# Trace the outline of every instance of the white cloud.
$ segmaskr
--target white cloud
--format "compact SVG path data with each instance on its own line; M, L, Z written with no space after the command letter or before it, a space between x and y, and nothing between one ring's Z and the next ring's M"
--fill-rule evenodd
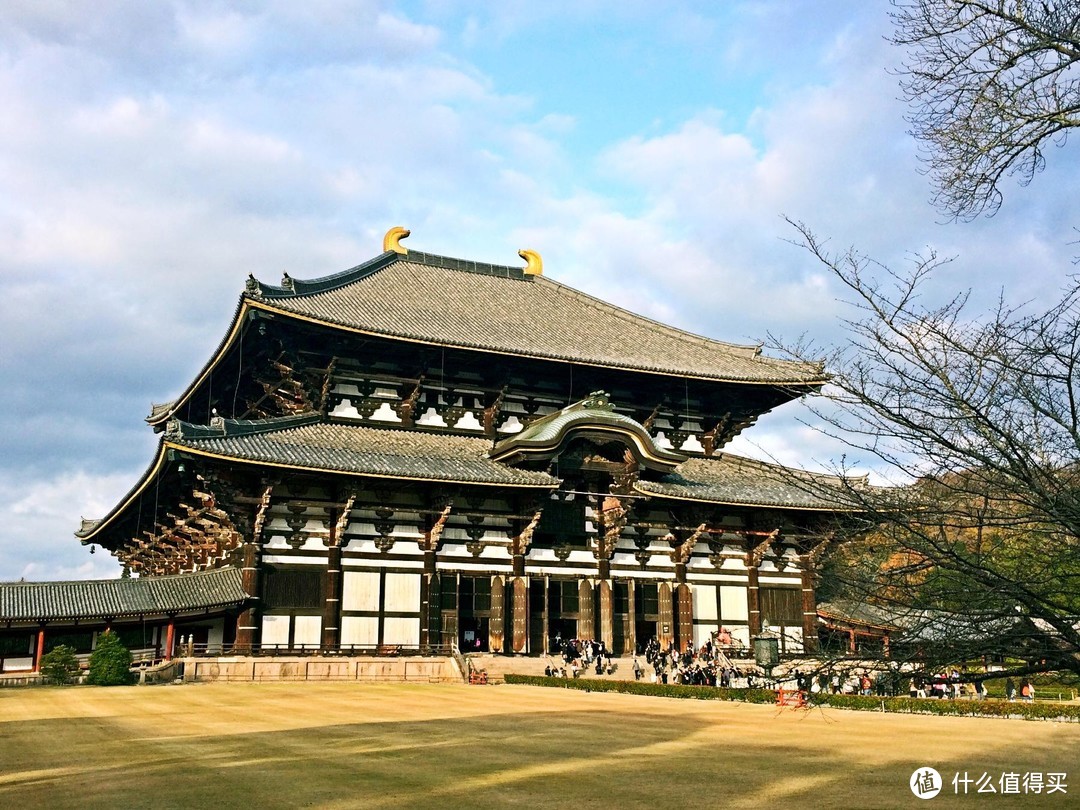
M88 475L84 473L64 474L51 478L28 482L5 473L0 479L0 519L10 540L4 544L4 553L0 559L0 580L26 579L33 580L108 578L119 576L120 568L116 560L100 548L93 556L87 548L82 548L72 534L79 528L78 516L103 517L131 486L135 478L129 471L102 476Z
M794 236L780 215L801 219L840 248L853 244L891 263L926 244L962 256L946 281L992 292L1005 281L1023 297L1043 297L1070 269L1072 226L1080 222L1076 151L1049 155L1050 170L1009 198L995 221L937 226L886 62L899 56L881 43L884 12L872 4L848 3L827 11L789 2L726 4L716 17L691 4L505 3L476 14L473 4L433 0L413 17L387 2L222 4L101 1L91 8L44 2L0 5L0 248L0 360L9 386L0 407L0 494L9 505L0 522L0 577L39 571L81 571L86 554L71 537L79 509L102 515L134 481L156 442L141 422L151 401L169 400L189 381L222 337L247 273L275 282L283 269L300 278L335 272L376 254L387 226L407 225L416 249L513 264L522 246L541 251L548 276L665 322L725 340L753 342L771 331L793 338L805 331L825 341L839 337L837 290L809 256L781 240ZM604 56L622 55L637 73L608 80L617 88L659 71L664 107L648 111L644 130L610 121L606 142L596 137L589 76L533 97L514 83L510 62L504 75L479 66L519 55L500 51L500 42L526 46L533 65L567 57L590 29L609 37ZM746 434L789 464L824 461L834 450L790 423L791 405ZM707 105L679 101L688 68L720 88ZM745 81L755 88L753 99L723 97Z

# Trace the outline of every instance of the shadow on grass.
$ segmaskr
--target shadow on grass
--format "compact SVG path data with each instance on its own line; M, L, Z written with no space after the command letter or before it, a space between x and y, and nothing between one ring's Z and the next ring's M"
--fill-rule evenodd
M836 721L809 717L813 730L788 718L765 734L759 729L775 717L755 706L753 714L729 727L690 714L662 715L589 710L476 716L465 719L337 724L341 718L327 718L327 725L284 731L169 737L167 729L141 727L129 718L86 718L4 723L0 731L0 806L86 807L493 807L795 807L901 807L919 804L907 789L907 778L917 765L973 771L1062 770L1075 759L1076 734L1053 735L1023 753L986 741L977 762L953 764L936 737L928 738L924 760L851 755L863 746L889 746L888 738L865 723L841 729ZM1065 805L1051 797L995 797L995 807L1019 806L1036 798L1048 807ZM976 799L941 795L934 805L970 806ZM154 738L135 736L152 730Z

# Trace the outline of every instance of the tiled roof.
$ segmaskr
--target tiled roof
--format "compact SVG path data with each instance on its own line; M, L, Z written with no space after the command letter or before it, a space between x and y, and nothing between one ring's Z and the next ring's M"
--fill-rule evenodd
M841 511L852 508L850 496L845 495L844 484L835 476L813 474L736 456L725 454L718 458L691 458L679 466L674 473L665 476L658 481L639 481L635 486L640 492L666 497L716 503Z
M152 615L239 606L247 599L241 585L241 572L233 567L195 573L147 578L55 582L0 583L0 621L43 621Z
M1030 639L1030 625L1026 631L1027 618L1019 614L979 613L966 614L939 610L917 608L900 604L874 605L851 599L839 599L818 604L818 618L826 624L837 621L852 625L863 625L901 633L902 640L910 643L975 644L989 640L999 640L1010 633L1023 632Z
M216 419L217 429L172 421L166 433L166 441L172 446L242 460L294 467L375 476L467 483L541 487L555 487L559 481L544 473L521 470L488 459L491 442L483 438L325 423L314 417L290 417L253 422Z
M899 609L882 607L855 600L840 599L835 601L819 603L817 609L819 617L826 620L837 620L850 624L871 626L891 630L899 629L907 624L909 618Z
M725 343L686 332L622 309L547 278L523 274L521 268L496 266L412 252L406 255L386 254L354 269L311 282L288 278L282 288L249 280L247 297L272 307L320 321L370 333L434 344L723 381L807 385L823 382L824 373L820 366L761 356L758 347Z

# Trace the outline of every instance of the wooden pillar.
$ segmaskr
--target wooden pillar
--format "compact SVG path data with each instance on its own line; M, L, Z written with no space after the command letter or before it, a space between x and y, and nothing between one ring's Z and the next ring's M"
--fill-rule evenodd
M593 605L593 587L590 581L583 579L579 585L579 599L577 631L577 638L584 640L592 640L595 636L595 623Z
M611 583L605 578L598 585L600 613L600 639L605 645L608 651L614 653L614 629L613 596Z
M817 652L819 647L817 629L817 621L816 600L814 588L814 575L813 566L809 554L802 554L800 558L801 570L803 651L807 653Z
M854 630L848 630L849 640L849 652L853 654L856 652L856 635Z
M454 600L452 609L447 609L445 613L440 609L440 637L446 644L459 644L459 630L461 577L459 573L444 573L440 578L440 588L452 579L453 585Z
M323 650L336 651L340 646L341 595L342 589L342 549L336 538L331 535L331 544L328 549L328 561L324 587L324 598L321 645ZM334 532L335 516L332 510L331 515L331 532Z
M421 646L442 644L441 633L441 585L439 576L436 569L436 551L428 549L424 551L423 570L421 577L421 602L420 606L421 618Z
M693 644L693 619L692 594L689 585L685 582L681 582L674 588L674 596L677 637L677 644L680 650L685 649L687 643Z
M559 654L561 650L552 651L550 648L550 621L549 611L550 595L549 591L550 587L550 577L545 574L543 588L544 592L543 605L543 651L545 655L554 653Z
M628 631L626 635L628 652L635 655L637 650L636 623L636 595L637 585L634 579L627 580L628 596Z
M527 653L529 621L528 613L529 597L529 582L526 577L518 576L512 580L511 603L511 650L515 653Z
M238 615L235 646L244 652L250 652L258 642L259 628L257 623L259 615L259 548L253 541L243 544L242 583L243 589L248 598L247 607Z
M607 581L610 577L610 560L605 557L601 557L598 561L598 578L602 581Z
M662 649L666 649L674 640L674 629L673 602L672 590L670 584L664 581L658 584L659 622L658 641Z
M45 638L45 630L44 626L40 626L37 634L33 670L35 672L40 672L41 660L44 654Z
M759 595L759 573L756 566L749 566L747 571L748 579L747 591L749 632L752 637L761 633L762 629Z
M504 582L502 576L494 575L491 581L491 603L489 619L489 652L502 652L504 647L505 600Z
M168 622L166 629L166 637L164 651L164 660L168 661L173 658L175 646L175 617L170 616Z

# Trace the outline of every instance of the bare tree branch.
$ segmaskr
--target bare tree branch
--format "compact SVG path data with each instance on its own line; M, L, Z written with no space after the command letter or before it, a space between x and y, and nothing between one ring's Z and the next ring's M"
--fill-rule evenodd
M894 0L892 42L907 49L909 57L900 71L905 96L914 109L909 118L913 134L922 144L923 158L936 187L934 203L952 218L971 219L983 212L993 215L1002 201L1000 185L1005 176L1016 175L1024 186L1044 167L1047 145L1063 145L1070 130L1080 125L1080 0Z
M1080 281L1071 278L1057 303L1040 311L1008 305L1002 297L987 315L971 313L967 294L959 294L940 306L926 301L926 281L947 261L934 255L916 256L908 273L895 272L850 249L833 253L804 224L792 222L799 236L796 241L843 283L855 315L846 321L848 339L828 354L832 380L812 410L826 432L888 471L900 486L870 487L852 483L847 489L852 502L858 504L862 540L842 550L831 568L836 593L908 613L909 631L923 623L926 637L949 642L943 647L953 659L989 654L1027 660L1029 665L1080 671L1080 375ZM799 358L821 357L814 347L775 347ZM842 460L834 472L850 481Z

